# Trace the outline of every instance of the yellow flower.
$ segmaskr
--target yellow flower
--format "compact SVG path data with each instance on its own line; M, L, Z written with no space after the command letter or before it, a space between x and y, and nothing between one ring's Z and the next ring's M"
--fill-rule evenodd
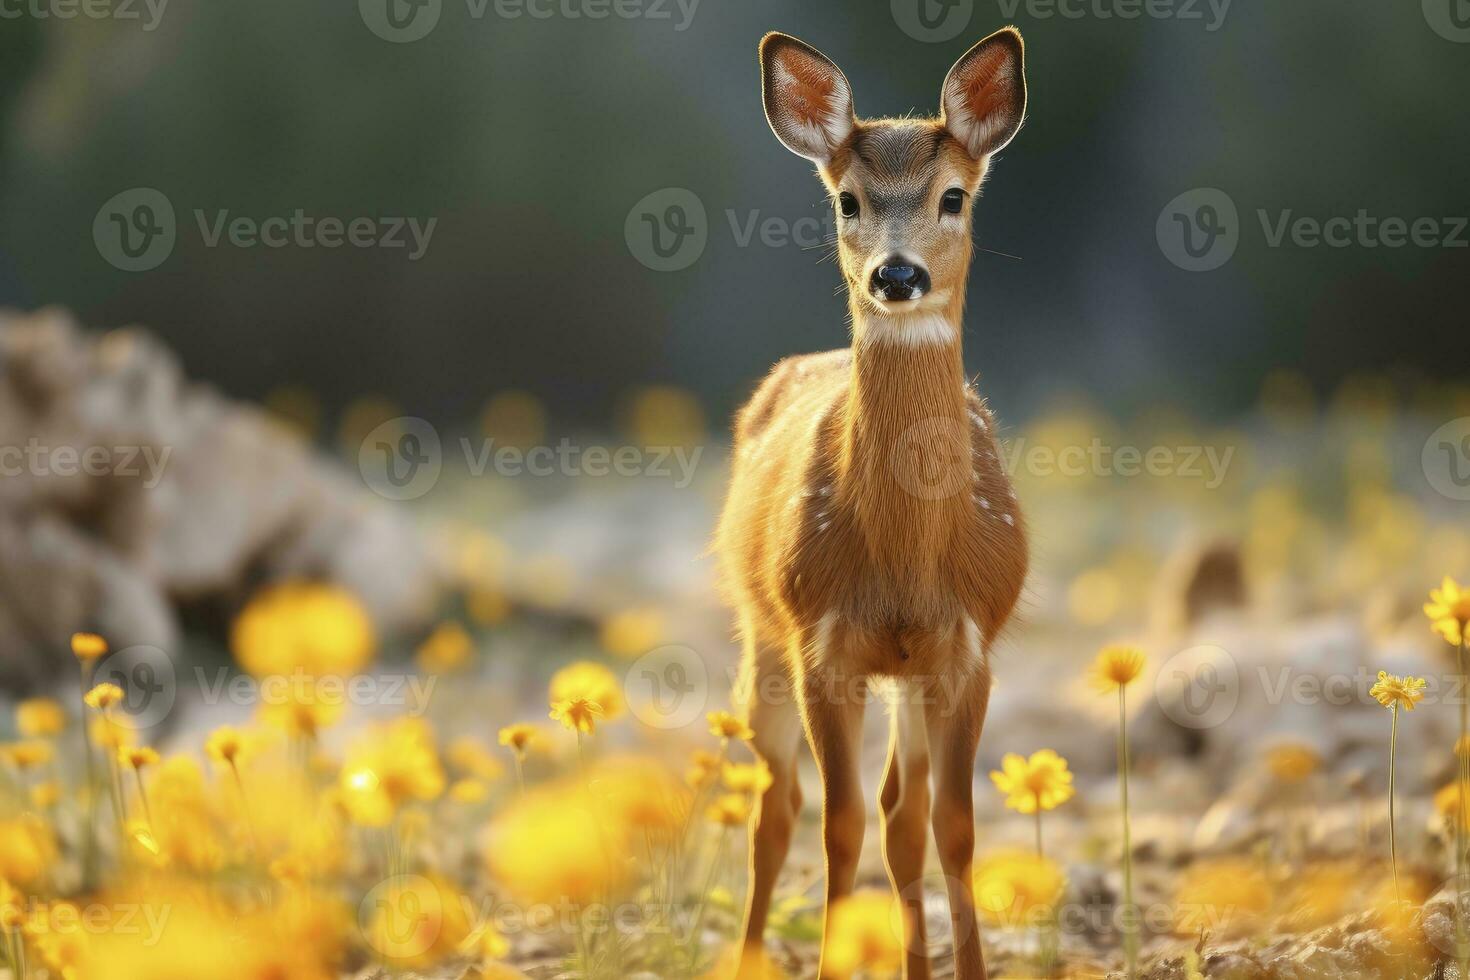
M486 854L491 872L516 898L529 903L581 903L605 901L629 880L633 868L626 862L608 860L608 852L622 853L632 845L631 834L620 823L618 810L595 814L580 802L586 797L580 781L566 780L532 788L517 797L492 823Z
M1029 759L1013 753L1007 754L1002 761L1002 770L990 772L990 777L998 789L1007 796L1006 806L1023 814L1035 814L1037 810L1050 811L1074 796L1073 778L1066 761L1052 749L1044 749L1032 754Z
M18 769L24 771L44 765L51 760L53 753L50 743L39 741L22 741L3 746L3 756Z
M438 626L419 646L416 655L419 668L428 673L442 673L454 670L464 665L474 651L474 641L466 629L459 622L447 622Z
M772 785L773 778L768 765L763 759L751 764L740 764L726 763L723 767L722 776L725 787L734 792L760 796Z
M686 781L692 788L699 789L706 785L719 775L722 764L721 758L715 754L702 749L695 750L691 758L691 765L686 772Z
M1005 850L990 855L977 863L973 873L973 887L978 909L989 921L1008 926L1023 926L1037 924L1030 920L1040 915L1047 915L1061 898L1066 884L1062 871L1053 861L1026 850Z
M1273 888L1266 875L1254 861L1240 858L1224 858L1199 863L1186 870L1175 897L1175 932L1181 935L1198 936L1202 928L1225 935L1238 936L1252 934L1272 906Z
M159 755L152 747L144 747L126 748L121 749L119 753L119 760L126 767L136 770L140 770L146 767L159 763Z
M1409 676L1399 677L1380 670L1377 681L1370 689L1369 694L1385 707L1391 707L1397 704L1403 706L1406 711L1412 710L1417 702L1423 698L1423 690L1427 683L1425 679Z
M1104 691L1112 691L1126 686L1138 677L1145 665L1145 654L1137 647L1120 644L1112 644L1103 648L1098 655L1092 668L1093 680L1097 687Z
M264 699L257 711L257 720L290 735L313 740L324 730L338 723L346 712L345 696L340 690L321 678L307 675L293 675L283 695Z
M134 729L113 717L107 716L93 717L87 727L91 742L107 750L116 750L136 742L136 733Z
M610 653L619 657L634 658L656 647L664 634L663 616L655 609L647 608L634 608L617 613L605 620L600 631L601 645Z
M16 724L19 734L25 737L48 737L60 734L66 728L66 713L58 702L49 698L35 698L21 701L16 707Z
M725 740L735 739L744 741L753 738L754 733L743 720L727 711L716 711L708 713L709 729L712 735Z
M616 824L644 833L668 834L682 829L684 816L688 811L688 793L666 768L650 760L619 758L603 764L595 774L591 786L598 812L611 815Z
M549 718L561 721L567 729L590 734L594 732L597 720L604 716L604 710L598 702L585 698L579 697L552 703Z
M71 648L75 657L84 662L94 661L109 652L107 642L98 634L78 632L71 636Z
M33 786L30 791L30 798L33 806L42 810L51 808L59 802L61 794L60 785L54 781L46 781Z
M707 808L706 816L710 821L726 827L744 826L749 816L751 808L750 799L742 793L722 794L716 801Z
M451 785L447 795L452 802L464 805L472 805L485 801L489 795L489 788L483 781L473 778L459 779Z
M213 731L207 738L205 748L207 755L216 760L232 767L238 765L245 751L246 743L244 735L238 730L230 726L221 726Z
M1444 820L1447 827L1453 830L1461 818L1465 808L1462 806L1459 783L1457 781L1446 785L1436 792L1433 800L1435 812Z
M530 746L540 738L541 732L538 726L528 723L518 723L502 727L498 733L498 742L501 746L510 748L515 754L523 756Z
M482 743L471 737L465 736L456 739L449 744L446 750L446 759L451 766L464 773L479 779L487 781L500 778L504 772L504 765Z
M423 720L405 717L372 728L349 747L340 779L343 801L352 820L360 825L374 827L386 826L404 803L415 800L429 801L444 793L446 779L434 743L432 728Z
M1470 622L1470 590L1465 589L1447 575L1443 581L1440 589L1430 591L1430 600L1423 608L1431 623L1431 628L1442 635L1448 643L1459 645L1466 635L1466 629Z
M38 883L57 860L58 852L55 837L45 822L31 814L0 822L0 879L23 889Z
M95 686L83 696L87 706L97 710L105 711L121 701L124 695L120 687L112 683L103 683Z
M1267 750L1265 759L1268 770L1278 781L1290 784L1304 781L1319 769L1322 760L1319 754L1309 746L1297 743L1287 743L1274 746Z
M352 593L334 586L312 582L291 581L267 587L255 594L236 619L231 629L230 646L242 669L257 677L289 675L299 671L311 676L342 676L359 672L372 658L376 643L374 627L363 606Z
M549 701L553 704L560 702L581 699L593 702L600 706L603 720L610 722L620 717L624 709L624 703L621 687L617 678L607 667L593 661L580 661L563 668L552 677L549 689Z
M826 942L824 965L834 977L848 977L859 972L872 976L896 975L900 968L906 944L904 920L901 910L888 892L861 890L841 900L832 908L829 933Z

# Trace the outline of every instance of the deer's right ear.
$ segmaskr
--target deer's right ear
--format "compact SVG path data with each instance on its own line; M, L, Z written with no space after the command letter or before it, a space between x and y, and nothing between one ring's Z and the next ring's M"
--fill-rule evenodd
M780 141L793 152L823 166L853 130L854 115L850 84L836 65L814 48L791 36L773 32L763 38L760 48L764 108L769 124Z

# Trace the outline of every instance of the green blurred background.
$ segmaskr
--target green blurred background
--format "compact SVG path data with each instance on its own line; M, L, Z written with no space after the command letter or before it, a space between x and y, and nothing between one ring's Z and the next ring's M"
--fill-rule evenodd
M967 358L1004 418L1023 419L1078 388L1114 413L1170 402L1201 418L1226 418L1252 404L1273 369L1294 368L1322 395L1358 372L1389 373L1409 384L1465 378L1470 248L1269 247L1257 215L1442 217L1467 214L1469 47L1436 28L1435 0L1394 3L1236 2L1226 9L1179 0L1169 16L1113 17L1128 1L1089 0L1066 17L1047 4L962 0L930 12L969 17L951 39L926 43L900 29L901 1L634 3L635 16L584 17L598 2L558 0L545 17L445 0L433 31L409 44L379 38L356 3L267 0L228 4L172 0L157 19L139 2L136 19L37 17L12 1L0 30L0 306L67 305L93 327L145 323L180 352L189 373L252 400L288 385L310 389L329 412L368 392L444 425L475 416L489 392L513 386L533 393L559 425L598 425L631 387L672 383L699 396L715 428L775 358L845 343L839 276L820 248L740 242L731 224L827 216L819 182L772 138L761 113L754 48L764 30L781 29L812 41L847 70L861 115L933 112L943 74L972 41L1013 20L1028 39L1030 120L991 174L976 222L980 251L971 280ZM403 249L207 247L194 225L193 209L254 217L411 215L438 220L427 254L409 262ZM161 267L137 274L112 268L92 243L93 216L113 194L138 186L160 189L179 211L179 242ZM1215 272L1183 272L1161 252L1154 226L1166 202L1195 187L1222 188L1240 208L1241 240L1233 259ZM639 199L666 186L693 190L708 212L708 245L692 266L657 273L634 258L623 224ZM1466 15L1464 0L1441 0L1447 14Z

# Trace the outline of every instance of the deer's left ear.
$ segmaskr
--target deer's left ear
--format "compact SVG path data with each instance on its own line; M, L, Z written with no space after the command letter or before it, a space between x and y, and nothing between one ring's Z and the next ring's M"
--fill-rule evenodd
M981 159L1001 149L1010 142L1022 124L1026 105L1026 88L1024 74L1024 49L1021 34L1013 27L1006 27L979 42L957 61L946 77L941 95L942 121L974 158Z

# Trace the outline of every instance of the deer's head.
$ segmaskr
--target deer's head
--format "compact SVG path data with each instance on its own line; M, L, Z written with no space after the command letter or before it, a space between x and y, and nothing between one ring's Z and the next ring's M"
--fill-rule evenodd
M835 208L841 269L856 311L876 317L916 312L959 312L970 259L973 204L993 154L1003 148L1021 127L1026 103L1022 36L1013 28L1005 28L980 41L955 63L942 85L939 118L862 120L855 117L850 84L836 64L804 42L780 33L767 34L760 46L764 106L770 126L787 149L816 163Z

